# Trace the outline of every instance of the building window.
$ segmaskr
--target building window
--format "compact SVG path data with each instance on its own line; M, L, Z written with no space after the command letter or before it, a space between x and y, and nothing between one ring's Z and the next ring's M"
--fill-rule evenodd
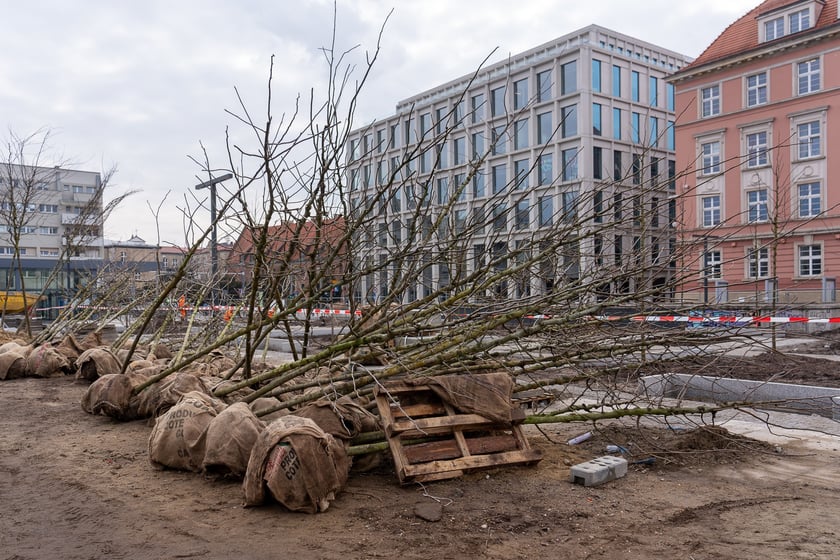
M576 61L572 61L561 66L561 95L566 95L575 92L577 89L577 78Z
M593 195L593 223L603 223L604 208L603 201L603 192L599 190L596 190Z
M765 41L771 41L784 35L784 17L779 17L764 23L765 37Z
M675 111L675 85L668 83L666 83L666 110L673 112Z
M631 141L635 143L640 143L640 114L636 112L631 112Z
M514 161L514 175L515 185L517 189L526 189L529 187L529 183L530 161L527 159Z
M720 153L721 147L719 141L715 141L701 144L702 166L702 174L707 175L716 174L721 172L721 157Z
M719 225L721 221L721 200L720 195L702 196L702 227L713 227Z
M515 215L514 228L520 230L527 229L530 222L530 206L529 201L526 199L517 202Z
M767 103L768 98L767 95L767 74L764 72L757 74L746 77L746 88L747 106L751 107Z
M748 218L748 222L763 222L768 220L768 191L765 189L758 189L760 190L748 191L747 194Z
M721 251L717 250L705 252L703 260L704 262L704 266L703 275L708 278L721 278L722 258Z
M613 138L616 140L622 140L621 121L621 109L617 108L613 108L612 116L612 122Z
M449 200L449 188L448 181L447 177L437 178L437 195L438 203L442 205L447 204Z
M561 127L562 137L565 138L577 135L577 120L576 105L572 105L561 108Z
M553 159L552 154L543 154L539 157L538 176L538 185L547 185L552 183L553 179Z
M623 171L622 152L618 150L613 150L613 176L614 180L619 181L623 179Z
M613 65L612 70L612 95L615 97L621 97L621 70L620 66Z
M632 159L631 169L632 173L632 182L637 185L642 183L642 154L633 154Z
M650 75L649 80L649 96L650 106L654 107L658 106L658 78Z
M538 96L537 101L540 102L548 101L551 97L552 75L552 70L546 70L541 72L537 73L537 89L538 87L537 96Z
M593 179L603 179L603 148L595 146L597 147L593 147Z
M821 210L821 186L820 182L813 182L798 185L799 217L804 218L816 216L820 214Z
M539 216L539 227L545 227L553 225L553 216L554 212L553 207L553 197L549 195L538 198Z
M714 85L712 86L701 89L701 117L709 117L717 115L720 113L720 85Z
M592 58L592 91L599 93L602 91L602 61Z
M501 164L491 167L491 173L492 189L493 195L503 191L507 185L506 170L506 164Z
M453 165L461 165L466 163L466 138L462 137L453 139Z
M506 135L505 133L506 125L503 124L492 128L492 147L491 151L493 155L505 154L506 150Z
M421 138L425 138L431 129L432 124L431 113L425 113L420 116L420 134Z
M538 114L537 117L538 120L537 125L538 144L546 144L551 138L554 132L552 120L552 115L551 110L547 112Z
M748 250L747 259L748 263L747 268L748 278L763 278L769 276L769 249L765 247L761 248L751 248Z
M797 63L797 72L796 70L798 89L798 94L801 95L815 92L820 89L820 60L817 58L802 62Z
M795 33L810 28L810 16L809 11L807 8L793 13L788 16L789 26L790 33Z
M567 191L562 193L562 203L563 221L566 223L575 223L577 219L577 210L579 194L578 191Z
M528 141L529 135L529 118L525 118L514 122L514 149L517 150L528 147L529 143Z
M675 125L674 121L667 121L666 136L666 149L670 151L675 151Z
M478 94L471 97L471 122L474 124L478 123L484 120L485 102L484 94Z
M500 203L495 206L492 211L493 223L493 230L497 232L506 231L507 227L507 207L505 203Z
M472 184L473 188L473 198L481 198L485 196L485 180L484 175L480 172L476 172L473 176Z
M650 146L655 147L658 145L659 131L658 121L658 117L650 116L649 118L649 122Z
M43 213L49 213L53 214L58 213L58 205L52 204L38 204L38 212Z
M635 71L631 71L631 100L635 102L639 102L640 98L639 85L640 87L640 76L639 72Z
M125 251L120 251L119 256L119 260L121 264L125 264L127 256L127 255Z
M592 110L593 135L600 136L602 135L602 105L598 103L593 103Z
M623 244L623 237L620 235L614 235L614 263L619 266L622 262Z
M562 150L562 175L563 181L569 181L577 179L578 175L577 164L577 148L568 149Z
M761 132L747 134L747 166L752 168L767 165L768 163L768 143L766 130Z
M798 155L799 159L805 159L821 156L821 146L820 121L814 121L812 122L804 123L797 125L798 145Z
M524 78L513 83L514 91L514 110L520 110L526 107L529 102L528 79Z
M613 194L613 220L618 223L623 219L623 197L622 193L618 192Z
M497 117L503 115L505 112L505 98L506 88L504 86L491 90L491 117Z
M799 276L818 276L822 274L822 247L818 244L811 244L807 245L800 245L798 248L799 268Z
M473 133L471 137L472 141L472 157L473 161L478 161L485 156L485 139L483 133Z

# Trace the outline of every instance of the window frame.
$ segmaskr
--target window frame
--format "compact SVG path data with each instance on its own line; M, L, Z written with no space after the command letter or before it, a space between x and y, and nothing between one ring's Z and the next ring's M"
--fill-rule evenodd
M712 228L720 225L722 216L722 198L719 193L706 195L701 197L700 210L701 214L700 219L701 228Z
M745 77L745 83L746 107L755 107L767 104L769 99L768 74L765 70ZM751 95L755 98L754 101L751 101ZM754 78L755 82L751 82Z
M763 223L769 221L769 194L768 189L752 189L745 192L747 212L747 223Z
M798 96L807 95L821 91L822 83L822 72L821 57L808 58L810 59L795 62L794 76L795 82L795 91ZM807 64L807 68L802 66Z
M700 93L700 118L710 118L720 115L721 111L721 103L720 84L718 83L701 88Z
M806 243L797 245L796 256L797 263L796 269L798 277L807 278L820 277L823 273L823 247L821 243ZM804 254L804 249L808 249L808 254ZM803 266L807 263L807 271Z
M820 180L797 184L797 214L799 218L805 219L815 217L822 213L822 182ZM803 203L805 203L806 212L803 213Z

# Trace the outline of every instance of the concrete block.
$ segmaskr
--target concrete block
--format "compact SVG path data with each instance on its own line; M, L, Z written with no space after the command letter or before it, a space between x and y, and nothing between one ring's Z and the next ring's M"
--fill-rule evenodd
M628 467L627 459L611 456L603 456L571 467L570 472L570 483L581 484L588 487L602 484L622 477L626 475Z

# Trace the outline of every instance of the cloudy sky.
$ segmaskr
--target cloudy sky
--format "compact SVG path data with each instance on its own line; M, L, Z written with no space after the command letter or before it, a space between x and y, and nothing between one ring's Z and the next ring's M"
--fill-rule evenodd
M190 158L203 159L202 145L215 168L226 168L225 127L240 135L241 129L227 110L238 112L239 95L250 111L262 118L266 102L266 87L270 57L275 54L274 113L292 112L297 94L324 87L326 68L320 48L330 43L334 3L330 0L83 0L0 0L0 122L4 144L12 131L19 136L49 129L51 157L74 168L98 172L116 166L111 193L138 190L106 223L105 237L121 241L136 233L151 243L158 238L150 206L157 207L169 191L160 219L161 239L183 245L184 236L180 211L198 181L199 168ZM601 0L590 2L563 0L337 0L337 50L358 46L356 57L375 48L380 28L391 10L381 42L381 53L358 106L357 121L361 123L392 114L398 101L472 71L492 52L491 63L594 23L692 57L698 56L727 25L758 4L760 0L707 0L700 2Z

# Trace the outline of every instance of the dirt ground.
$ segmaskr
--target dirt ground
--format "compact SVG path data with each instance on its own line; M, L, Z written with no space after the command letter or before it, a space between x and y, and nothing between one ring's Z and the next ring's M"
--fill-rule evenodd
M837 514L840 510L840 439L818 453L791 439L782 446L760 443L713 429L604 427L579 447L566 445L567 439L593 427L564 425L528 427L531 442L545 453L539 465L482 472L449 481L401 487L389 464L369 474L356 474L326 513L312 515L287 513L278 506L244 509L240 482L213 479L192 473L153 470L148 461L147 442L150 426L144 421L124 423L85 414L78 405L86 387L69 378L16 380L0 383L0 560L24 559L295 558L307 559L396 558L416 559L642 558L727 559L759 554L765 559L836 558L840 541ZM631 465L627 477L591 489L568 483L569 466L603 454L606 443L626 446L631 461L655 457L655 463ZM415 515L416 505L442 505L441 521L427 522Z

